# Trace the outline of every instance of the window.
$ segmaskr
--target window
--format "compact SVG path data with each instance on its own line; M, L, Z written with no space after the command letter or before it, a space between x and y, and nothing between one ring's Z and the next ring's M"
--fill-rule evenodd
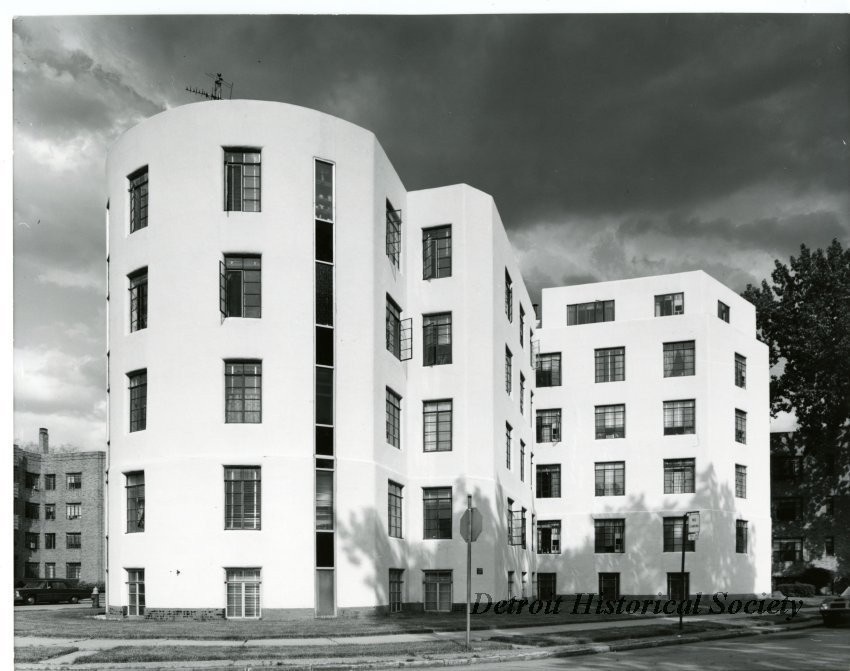
M521 482L524 482L525 470L525 457L526 445L524 441L520 439L520 478Z
M773 538L773 562L799 562L803 561L803 538Z
M261 568L226 568L226 593L227 597L226 614L227 619L238 618L253 619L260 618L261 612L260 600L261 594Z
M127 524L126 533L132 533L143 532L145 529L145 486L144 471L126 473Z
M748 551L748 523L744 520L736 520L736 553L746 554Z
M595 435L596 439L625 438L625 405L620 404L616 405L595 406Z
M225 170L225 211L259 212L261 200L261 153L258 149L236 148L232 148L224 150Z
M129 389L129 431L132 432L146 430L146 402L147 380L146 369L127 374Z
M511 425L506 423L505 434L506 458L506 467L509 471L511 469L512 447L512 429Z
M44 545L45 549L56 549L56 533L44 533Z
M512 391L512 354L510 350L506 346L505 351L505 385L506 393L510 395Z
M452 313L447 313L423 315L423 363L427 366L448 364L452 363Z
M452 400L439 400L437 401L425 401L423 404L424 452L452 451Z
M695 341L683 341L679 342L663 343L663 365L664 377L691 376L695 374Z
M66 488L69 490L82 489L82 473L77 472L75 473L70 473L66 474Z
M595 463L595 496L623 496L625 493L625 462L619 461L617 462L599 462Z
M148 296L148 271L146 267L128 276L129 287L130 323L130 331L133 332L147 328Z
M746 444L746 428L747 412L735 408L735 441L739 443Z
M695 459L665 459L663 464L664 472L664 494L670 494L695 493Z
M824 538L824 556L835 556L835 551L834 536L828 536Z
M27 532L25 535L25 546L28 550L33 551L37 551L39 548L39 534Z
M548 600L554 600L557 594L556 583L556 573L538 573L538 598L545 601Z
M131 616L143 616L145 613L145 580L144 569L127 569L128 603L127 615Z
M801 469L801 458L793 456L773 456L771 462L771 476L773 481L796 481L800 475Z
M684 293L678 293L655 295L655 317L667 316L684 314Z
M402 512L403 486L392 481L388 481L388 533L390 537L398 538L402 538Z
M537 522L537 554L560 554L560 546L561 524L560 520L554 521L541 520Z
M722 302L718 300L717 309L717 317L725 322L729 323L730 319L730 310L729 306Z
M664 435L692 434L695 433L695 400L664 401L663 405Z
M595 553L624 553L624 537L625 519L598 519L594 521L595 539Z
M424 530L423 535L425 539L452 539L452 487L442 487L440 488L423 488Z
M258 361L250 361L230 360L225 362L225 396L226 408L225 423L262 423L262 363Z
M56 579L56 564L52 562L47 562L49 563L45 563L45 578L52 579Z
M561 409L545 409L543 410L538 410L536 414L536 442L540 443L547 442L556 442L560 441Z
M55 474L47 474L43 477L45 477L45 490L55 490L56 486L56 478Z
M224 256L224 261L220 263L220 311L223 317L261 318L261 255L233 255L229 254Z
M81 533L77 532L67 532L66 535L66 549L81 549Z
M450 612L452 608L452 571L424 571L423 585L424 597L424 611L433 611Z
M598 586L600 599L607 601L615 601L620 598L620 574L611 572L600 572L598 575Z
M451 225L423 229L423 279L427 280L448 277L452 275L452 248Z
M614 321L615 317L615 302L612 300L606 300L570 305L567 306L567 325L577 325L593 323Z
M334 472L330 470L322 470L318 468L315 472L315 510L316 520L315 524L317 531L326 532L334 531L335 526L334 501ZM321 548L317 547L317 555L327 550L327 555L322 554L322 560L317 562L317 566L324 567L333 567L333 533L316 533L317 543L323 542L328 543L329 547Z
M66 506L66 519L71 520L81 519L81 503L67 503Z
M401 210L394 209L390 201L386 200L386 255L394 266L399 267L401 246Z
M536 467L536 498L559 498L561 495L561 468L560 464L538 464Z
M26 562L24 566L24 578L39 578L39 562Z
M334 206L333 202L334 194L334 165L325 161L315 160L315 219L326 222L334 222ZM322 227L322 232L327 232L332 236L332 227ZM332 237L328 240L332 255ZM318 225L315 231L319 232L320 228ZM317 258L322 258L321 254L317 254ZM328 257L322 260L332 261Z
M79 580L81 573L81 563L77 562L67 562L66 565L66 578Z
M45 504L45 520L56 520L55 508L55 504Z
M525 413L525 392L526 382L524 374L520 372L519 397L519 405L520 413L524 415Z
M509 321L512 322L513 316L513 290L511 277L505 269L505 313Z
M746 498L746 488L747 468L745 465L735 464L735 496L739 498Z
M38 520L40 516L39 504L35 503L25 502L25 518L27 519Z
M663 552L677 552L681 553L682 549L683 527L687 523L683 522L683 517L664 517L663 522ZM686 540L685 549L686 552L695 552L695 540Z
M132 233L148 226L148 167L146 166L128 176L130 201L130 232Z
M245 466L225 466L224 471L225 497L225 523L224 528L228 530L257 530L261 528L261 467Z
M395 447L400 449L400 423L401 397L388 387L386 389L386 442Z
M689 573L685 571L684 575L680 572L667 572L667 585L668 599L678 601L683 601L687 599L690 593L689 588Z
M515 596L514 586L515 578L515 571L507 571L507 589L508 597L510 598Z
M625 379L625 347L595 349L595 382L598 383L621 381Z
M397 358L401 359L401 309L388 295L386 298L386 349Z
M37 473L25 472L25 489L38 490L39 488L40 475Z
M389 609L391 613L402 611L403 573L403 569L389 569Z
M520 347L524 346L524 335L526 318L524 309L521 304L519 307L519 337Z
M539 354L537 358L536 377L536 383L537 387L561 386L561 353L547 353L545 354Z
M742 388L746 388L746 357L735 352L735 386Z
M799 497L777 497L772 500L772 516L774 521L787 522L792 522L800 518L802 510L802 499Z

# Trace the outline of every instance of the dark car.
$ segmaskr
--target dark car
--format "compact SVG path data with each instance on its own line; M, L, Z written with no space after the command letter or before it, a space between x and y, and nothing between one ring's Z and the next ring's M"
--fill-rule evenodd
M820 613L826 626L833 626L841 624L850 624L850 586L839 596L831 598L824 601L820 607Z
M89 589L78 587L75 582L61 579L42 579L27 582L21 587L15 588L15 603L24 603L28 604L69 602L73 604L91 596Z

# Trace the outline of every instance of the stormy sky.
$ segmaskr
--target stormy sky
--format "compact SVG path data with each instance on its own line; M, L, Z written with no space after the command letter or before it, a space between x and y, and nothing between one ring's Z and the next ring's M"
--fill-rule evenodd
M234 98L277 100L320 110L374 131L408 190L465 182L494 196L535 300L541 287L703 269L737 291L769 275L775 258L786 259L803 243L817 248L837 237L845 246L850 240L850 23L847 15L728 15L387 16L41 17L13 21L14 146L14 390L16 443L36 440L39 426L50 427L52 444L99 450L105 448L105 152L120 133L151 115L199 99L183 90L188 85L210 88L206 73L220 72L234 84Z

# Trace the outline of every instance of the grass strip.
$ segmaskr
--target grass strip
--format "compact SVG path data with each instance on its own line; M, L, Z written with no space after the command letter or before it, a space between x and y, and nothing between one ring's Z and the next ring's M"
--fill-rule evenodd
M37 662L79 651L77 647L36 646L16 646L14 650L14 659L16 663L24 663Z

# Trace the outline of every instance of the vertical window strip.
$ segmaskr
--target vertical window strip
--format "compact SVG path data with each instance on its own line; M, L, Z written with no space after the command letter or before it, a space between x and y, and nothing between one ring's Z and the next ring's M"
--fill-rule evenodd
M400 447L400 426L401 404L401 397L388 387L386 389L386 441L391 445L398 448Z
M442 401L424 401L423 406L424 452L452 451L452 425L453 403L451 399Z

